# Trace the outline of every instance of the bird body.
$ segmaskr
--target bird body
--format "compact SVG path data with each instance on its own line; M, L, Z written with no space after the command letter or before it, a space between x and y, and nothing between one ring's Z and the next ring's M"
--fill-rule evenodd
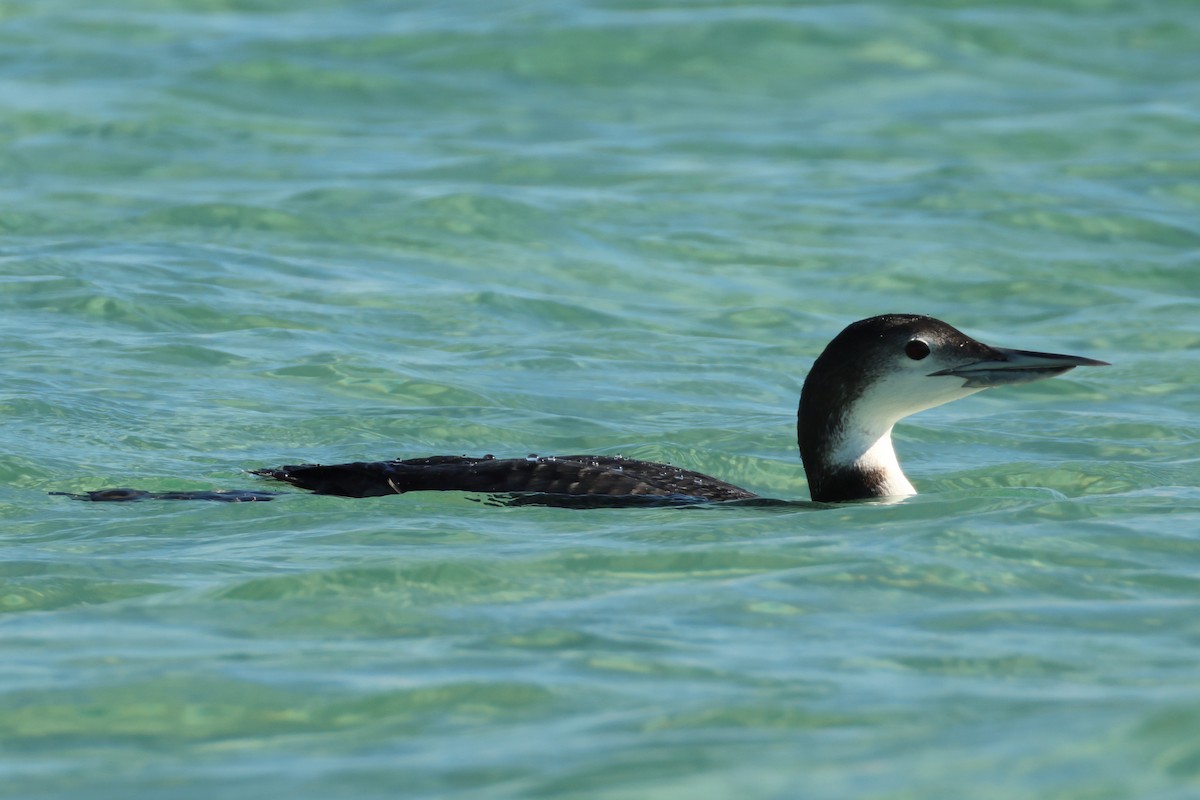
M724 501L758 497L754 493L706 475L665 464L624 458L620 456L578 455L497 459L489 455L478 458L463 456L443 456L376 462L359 462L330 465L296 465L254 471L258 475L294 484L318 493L354 497L366 497L427 490L450 490L496 494L592 495L610 497L672 497Z

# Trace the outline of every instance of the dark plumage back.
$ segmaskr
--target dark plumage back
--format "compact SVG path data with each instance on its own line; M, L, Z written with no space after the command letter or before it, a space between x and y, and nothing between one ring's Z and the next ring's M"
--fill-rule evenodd
M351 497L368 497L427 490L446 490L501 494L514 493L537 493L567 495L689 497L716 501L753 498L755 494L709 476L667 465L612 456L573 455L569 456L507 459L443 456L379 462L359 462L331 465L293 465L255 471L255 473L319 493Z

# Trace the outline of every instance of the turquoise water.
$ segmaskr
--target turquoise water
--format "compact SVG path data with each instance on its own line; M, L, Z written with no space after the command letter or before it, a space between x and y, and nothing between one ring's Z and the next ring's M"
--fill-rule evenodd
M803 3L617 0L406 2L303 0L11 0L0 6L0 322L4 352L0 412L0 794L17 798L915 798L1191 798L1200 796L1200 13L1194 0ZM993 344L1091 355L1115 366L986 394L917 416L896 429L899 457L922 494L899 504L836 507L580 510L492 507L455 494L354 500L294 494L272 503L78 504L46 493L126 485L155 490L263 487L245 470L284 463L460 453L597 452L671 461L782 499L808 497L794 445L794 405L808 364L846 322L890 310L934 314Z

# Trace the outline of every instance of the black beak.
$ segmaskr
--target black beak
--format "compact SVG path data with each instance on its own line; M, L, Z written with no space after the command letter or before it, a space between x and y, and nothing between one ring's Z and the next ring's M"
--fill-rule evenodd
M964 386L970 388L984 388L1025 383L1053 377L1064 373L1078 366L1108 366L1107 362L1077 356L988 347L989 357L977 361L931 373L928 376L952 376L965 378Z

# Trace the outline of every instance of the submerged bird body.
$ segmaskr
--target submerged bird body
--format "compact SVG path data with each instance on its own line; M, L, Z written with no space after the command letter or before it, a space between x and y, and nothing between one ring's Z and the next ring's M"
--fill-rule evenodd
M1106 363L1074 356L994 348L972 339L944 322L925 316L895 314L870 318L849 325L826 348L814 364L804 384L797 417L798 442L813 501L833 502L916 494L899 466L891 441L892 427L903 417L993 387L1050 378L1078 366L1098 366ZM608 456L576 455L506 459L441 456L403 460L325 465L291 465L254 473L319 493L353 497L367 497L415 491L442 490L521 495L676 498L683 502L756 499L757 494L700 473L664 464Z

